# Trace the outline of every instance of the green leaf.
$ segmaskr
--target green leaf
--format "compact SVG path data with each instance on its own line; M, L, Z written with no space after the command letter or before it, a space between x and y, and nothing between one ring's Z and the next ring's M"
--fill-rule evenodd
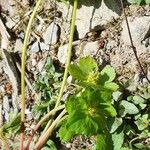
M122 124L123 122L122 118L116 118L118 117L114 118L108 118L108 125L110 132L111 133L115 132Z
M132 149L125 147L123 147L119 150L132 150Z
M134 104L141 104L142 102L142 105L145 101L145 99L138 95L134 95L136 96L133 96L133 100Z
M111 105L112 99L112 91L108 89L101 89L100 91L99 89L100 96L99 94L100 99L99 97L101 103L105 103L104 102L106 103L110 103ZM95 94L96 94L96 93L95 92Z
M8 123L4 124L3 129L4 133L5 132L11 133L14 132L14 133L18 131L20 127L21 118L21 114L19 113L20 114L16 114L10 115L10 121ZM11 117L12 115L12 119Z
M73 131L68 130L68 128L66 126L66 120L61 126L58 132L58 136L59 136L62 142L69 142L71 139L75 134Z
M115 108L110 104L104 103L100 103L100 108L104 109L102 110L105 115L114 117L115 116L117 115Z
M46 144L47 145L43 147L42 150L57 150L55 143L51 140L48 140Z
M150 4L150 0L145 0L146 4Z
M149 123L148 118L148 114L146 114L144 115L136 121L135 122L135 123L137 126L139 130L143 130L148 127Z
M90 91L84 91L80 96L78 95L79 96L72 95L69 97L66 103L66 108L69 114L75 113L73 112L76 111L82 111L80 112L85 111L85 113L88 109L88 102L87 104L86 99L88 99L88 93L90 95L91 94Z
M147 138L150 137L150 134L149 129L146 129L142 131L141 135L143 138Z
M90 136L97 133L98 129L98 125L96 121L90 116L85 114L86 113L79 111L81 112L75 112L74 114L70 115L68 120L67 122L67 126L69 130L69 131L73 131L76 134L81 134L85 135Z
M114 68L108 65L100 72L101 77L100 75L100 83L102 83L102 84L111 82L115 79L116 75Z
M122 92L118 91L112 93L114 94L112 95L114 100L117 101L121 100L122 98Z
M96 148L96 150L113 150L113 145L112 141L111 136L109 133L104 133L106 134L101 134L97 135Z
M72 64L70 64L69 69L70 74L76 79L81 80L81 81L85 79L87 75L88 74L86 74L83 72L82 71L79 67L79 66Z
M88 75L89 74L93 71L97 71L98 69L97 63L96 62L92 57L88 56L86 57L80 58L79 63L79 67L84 74Z
M139 111L137 107L132 103L129 102L125 100L122 100L120 104L120 106L124 108L124 113L127 114L137 114Z
M132 126L128 125L126 125L124 131L125 134L131 137L133 137L135 135L135 131L133 127L132 129Z
M139 104L139 105L142 110L146 108L147 104Z
M121 132L117 133L119 132L114 132L116 133L112 134L112 139L114 147L114 150L120 150L123 144L124 140L124 134L122 130Z
M116 83L112 82L108 83L106 83L104 84L104 88L109 89L113 91L117 91L117 90L119 87Z
M144 1L142 0L128 0L129 3L137 4L139 5Z
M144 144L140 143L135 143L134 146L139 149L143 149L142 150L144 149L145 150L146 146Z

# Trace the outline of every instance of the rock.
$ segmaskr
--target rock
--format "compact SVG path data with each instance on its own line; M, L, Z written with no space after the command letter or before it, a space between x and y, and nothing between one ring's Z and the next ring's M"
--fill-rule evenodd
M7 96L4 96L3 99L3 109L5 113L6 111L9 112L10 111L9 106L10 108L9 104L9 100Z
M57 56L59 61L61 62L59 63L65 64L67 57L68 44L67 44L65 45L64 45L60 47L59 47Z
M86 43L84 47L83 48L83 55L85 56L92 55L92 56L96 54L99 48L98 43L98 41L93 41L95 42L90 42Z
M40 73L42 71L46 61L45 57L44 59L40 60L37 65L37 69Z
M133 40L134 45L137 46L141 45L141 42L145 39L146 39L150 32L150 17L148 16L144 16L140 17L135 17L134 19L131 17L126 18L128 19L130 29L132 38ZM122 30L123 28L121 35L121 39L123 43L127 45L131 45L127 28L126 22L125 19L122 23Z
M27 121L31 121L33 118L31 111L29 109L25 109L26 119Z
M5 93L5 87L3 83L0 87L0 93L3 94Z
M35 52L34 53L41 51L40 50L44 51L45 50L49 50L49 46L42 42L40 42L36 41L32 46L31 48L31 52Z
M22 40L21 39L17 39L15 43L14 50L14 52L22 52L23 44Z
M12 17L16 15L17 15L16 6L15 8L16 4L15 6L15 1L9 0L6 1L0 0L0 4L3 10L6 11L8 12L6 13L8 13L10 17Z
M37 63L36 59L33 59L32 58L31 63L34 68L37 64Z
M0 74L4 73L3 72L3 63L5 62L1 61L0 62Z
M9 18L7 18L6 26L10 29L14 27L17 21L16 22Z
M7 122L9 119L10 106L9 105L9 100L7 96L4 96L3 99L3 107L4 117Z
M83 38L88 32L94 29L95 30L100 30L104 28L103 26L110 22L114 19L117 19L121 13L120 8L120 2L119 4L117 0L107 0L106 4L105 5L104 0L101 1L103 2L98 1L84 0L86 1L82 1L82 5L80 5L80 7L77 12L76 21L76 26L78 33L79 39ZM67 7L67 5L60 3L58 3L58 6L61 12L63 12L63 16L64 20L67 20L69 24L71 19L72 6L71 8Z
M5 70L5 72L8 76L13 88L12 99L12 103L14 110L18 110L17 109L19 110L19 102L17 98L19 94L20 84L20 79L18 73L16 69L15 64L13 61L13 59L10 54L7 50L2 50L3 57L5 62L4 72Z
M67 57L68 44L66 44L64 45L59 47L57 55L58 59L60 62L60 63L65 64ZM79 41L75 41L74 43L73 41L73 47L78 45L79 43Z
M43 34L43 37L45 44L52 44L52 45L57 43L57 42L59 38L59 30L60 30L58 25L53 22L52 22Z

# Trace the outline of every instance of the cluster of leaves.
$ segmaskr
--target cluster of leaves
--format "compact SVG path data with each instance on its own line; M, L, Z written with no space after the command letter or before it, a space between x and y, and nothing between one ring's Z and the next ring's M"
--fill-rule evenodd
M81 87L74 94L69 97L66 103L66 109L68 113L68 116L64 123L61 127L59 131L59 135L62 141L66 142L70 140L74 135L82 135L91 136L93 135L97 137L97 141L96 148L97 149L105 150L113 148L111 136L109 133L107 123L107 118L109 117L113 117L117 115L116 111L112 105L112 93L118 89L118 85L117 84L113 82L116 76L115 71L111 66L107 66L100 72L99 73L97 64L93 58L89 57L84 57L79 60L78 64L71 64L69 69L70 73L76 80L77 84Z
M129 3L134 4L142 5L146 4L150 4L150 0L127 0Z
M62 74L57 72L56 71L51 59L52 58L47 58L47 61L43 70L38 77L37 81L35 83L35 88L38 93L40 93L40 102L34 106L33 110L36 115L37 120L41 115L42 115L47 112L48 112L54 107L55 101L53 101L57 98L55 98L58 94L59 89L60 87Z
M6 142L9 141L6 139L10 139L14 140L14 139L16 135L16 134L20 132L21 122L21 114L19 113L11 113L9 114L9 118L8 122L4 122L6 123L0 128L0 139L4 139L2 140ZM15 145L19 144L20 143L16 142L14 145L12 145L14 149ZM6 148L2 147L0 148L4 149Z
M7 136L12 136L16 134L20 130L21 114L20 113L18 114L14 113L10 113L9 116L9 121L4 124L1 128L0 131Z
M150 120L149 109L149 103L150 95L148 92L147 88L142 88L142 93L140 90L140 93L136 87L132 82L132 86L129 86L127 89L132 91L127 91L131 94L126 95L125 92L123 92L117 91L113 93L113 96L115 107L118 113L118 116L109 121L110 128L110 132L112 133L113 140L115 144L116 145L115 150L120 150L122 146L124 146L126 150L135 149L142 149L146 150L150 149L150 144L148 141L149 136L150 138L149 125ZM133 91L137 93L132 93L130 92L134 92Z

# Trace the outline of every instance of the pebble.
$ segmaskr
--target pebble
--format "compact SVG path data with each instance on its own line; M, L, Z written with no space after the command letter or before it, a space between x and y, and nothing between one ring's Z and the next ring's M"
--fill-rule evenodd
M90 42L86 43L83 49L83 54L84 56L88 56L91 55L92 56L96 54L99 48L98 43L98 41L93 41L95 42Z
M67 54L68 44L65 44L67 45L60 46L58 50L57 56L60 63L65 64L67 58Z
M65 64L67 58L68 44L66 44L64 45L59 47L58 50L57 56L60 63ZM76 46L78 45L80 41L75 41L72 43L74 48ZM78 53L77 50L76 53Z
M56 24L53 22L52 22L43 34L43 37L45 44L52 44L52 45L57 43L57 42L59 38L59 33L60 27Z
M31 62L33 67L34 67L38 64L37 63L36 59L32 59Z
M3 99L3 110L9 112L10 111L9 107L10 108L9 104L9 100L7 96L4 96Z
M22 52L23 44L22 40L21 39L17 39L15 43L14 50L14 52Z
M135 46L137 46L141 45L141 42L146 39L150 31L150 17L148 16L144 16L140 17L136 17L134 18L130 17L126 18L128 19L130 29L133 42ZM125 19L122 23L122 29L123 29L121 34L121 38L122 42L126 45L131 45L131 41L130 40L128 31Z
M36 41L31 47L31 52L35 52L34 53L41 51L39 50L46 51L44 50L49 50L49 46L42 42L40 42Z
M44 60L41 60L38 62L37 69L40 73L41 72L45 64L46 59L42 59Z
M3 61L0 61L0 74L4 73L3 72L3 65L4 67Z
M80 39L84 38L87 33L94 29L95 30L101 30L103 27L114 19L117 19L121 15L120 4L118 1L119 0L109 0L109 2L100 1L98 2L96 1L86 0L86 2L84 1L81 3L84 4L80 7L79 8L76 17L76 25L78 33L79 39ZM63 18L64 20L68 20L66 22L70 23L72 10L72 7L64 4L62 3L58 3L58 6L61 12L62 12ZM64 23L62 26L66 27L66 25Z

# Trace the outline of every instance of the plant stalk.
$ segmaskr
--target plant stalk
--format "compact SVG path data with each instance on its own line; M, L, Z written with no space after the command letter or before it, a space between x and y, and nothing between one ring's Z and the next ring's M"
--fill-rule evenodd
M25 114L25 70L26 56L26 52L29 39L31 31L31 27L37 11L42 1L43 0L38 0L34 9L31 15L27 28L24 41L22 52L22 58L21 73L21 94L22 98L21 103L21 141L20 150L23 150L23 146L24 134L24 130Z
M39 139L39 140L35 146L35 149L37 150L41 150L42 147L46 142L49 137L52 133L52 132L57 125L59 122L60 124L60 119L65 115L66 111L65 108L59 115L48 129L44 134L45 135L42 135Z
M56 102L55 109L59 104L63 95L64 89L65 87L68 74L68 71L71 59L72 49L72 45L74 33L75 27L76 13L78 4L78 0L74 0L73 11L71 24L71 28L69 40L68 52L67 57L65 68L65 70L62 83L61 88L59 93L58 98Z
M29 149L30 144L35 133L39 128L44 121L49 117L58 111L66 107L64 106L66 105L60 105L62 106L57 106L59 107L55 108L48 113L43 117L41 119L34 128L33 131L32 137L31 135L28 139L28 142L26 146L25 150Z

